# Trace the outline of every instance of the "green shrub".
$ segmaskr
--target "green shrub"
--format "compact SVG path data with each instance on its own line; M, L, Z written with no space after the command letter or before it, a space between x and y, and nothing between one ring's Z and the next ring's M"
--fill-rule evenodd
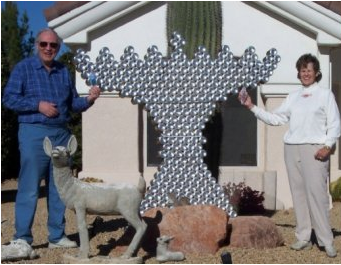
M341 201L341 177L340 177L335 181L330 183L330 193L332 197L332 200L335 201Z

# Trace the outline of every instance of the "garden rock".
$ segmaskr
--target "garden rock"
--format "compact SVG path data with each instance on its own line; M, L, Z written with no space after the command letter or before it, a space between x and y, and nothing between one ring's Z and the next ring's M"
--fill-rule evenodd
M233 247L242 248L254 248L258 249L273 248L284 245L284 240L281 234L277 228L275 224L270 218L262 216L239 216L230 220L229 227L231 229L229 239L229 246Z
M147 252L155 252L157 243L156 239L162 235L168 235L174 238L169 244L169 251L180 251L186 254L196 253L199 254L214 254L222 245L226 238L227 232L228 216L225 211L215 206L209 205L188 205L174 208L153 208L144 213L143 218L148 225L147 231L142 246Z

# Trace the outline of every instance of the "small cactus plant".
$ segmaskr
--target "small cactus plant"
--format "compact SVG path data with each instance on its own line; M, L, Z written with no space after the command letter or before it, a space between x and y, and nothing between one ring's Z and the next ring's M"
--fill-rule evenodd
M340 177L335 181L330 183L330 193L332 197L332 200L335 201L341 201L341 177Z

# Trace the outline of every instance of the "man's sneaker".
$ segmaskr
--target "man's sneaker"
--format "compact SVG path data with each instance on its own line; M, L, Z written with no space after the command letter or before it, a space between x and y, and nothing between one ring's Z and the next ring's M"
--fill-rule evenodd
M34 259L38 257L36 253L32 248L27 242L27 241L21 239L17 239L12 241L11 241L9 245L2 245L1 248L1 261L5 261L7 260L11 261L25 259Z
M57 242L55 243L49 242L48 248L75 248L77 247L77 243L74 241L69 240L65 235L64 237Z
M309 241L297 241L297 242L291 245L291 249L299 251L300 250L307 250L312 248L312 243Z
M327 256L333 258L337 256L337 253L334 247L332 245L330 246L325 246L325 249Z

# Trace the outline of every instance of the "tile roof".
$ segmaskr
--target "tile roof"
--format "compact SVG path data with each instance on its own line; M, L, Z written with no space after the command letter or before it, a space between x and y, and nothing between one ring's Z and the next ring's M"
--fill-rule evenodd
M91 1L56 1L55 4L50 7L46 9L44 9L44 14L47 22L48 22L71 11L76 8L81 6ZM315 3L328 9L341 16L341 1L314 1Z
M47 23L48 22L58 17L63 15L68 12L72 11L72 10L81 6L91 1L55 1L53 5L51 7L44 9L44 15L46 19Z
M341 1L315 1L315 3L320 5L328 9L341 16Z

